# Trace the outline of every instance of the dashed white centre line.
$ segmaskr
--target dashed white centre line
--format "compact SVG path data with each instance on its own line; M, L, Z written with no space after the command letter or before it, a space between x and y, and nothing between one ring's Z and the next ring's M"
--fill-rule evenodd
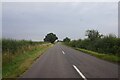
M84 80L88 80L86 78L81 72L74 64L73 66L75 69Z
M63 54L66 54L64 53L66 52L62 51Z

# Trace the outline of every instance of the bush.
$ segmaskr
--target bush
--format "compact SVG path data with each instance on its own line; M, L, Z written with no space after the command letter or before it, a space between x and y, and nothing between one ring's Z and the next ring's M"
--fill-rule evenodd
M81 39L77 40L73 40L67 43L66 44L72 47L79 48L81 48L94 51L101 53L112 54L120 56L120 38L115 37L110 35L106 36L102 37L104 38L98 38L92 41L90 39L86 39L82 40Z

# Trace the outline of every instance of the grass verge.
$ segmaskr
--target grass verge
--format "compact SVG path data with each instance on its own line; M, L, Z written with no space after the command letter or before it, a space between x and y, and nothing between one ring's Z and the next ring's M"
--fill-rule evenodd
M120 63L120 57L118 56L106 54L95 52L88 50L79 48L75 48L75 49L83 52L89 54L98 58L112 62L118 63L119 61Z
M14 78L18 77L27 70L30 66L39 56L43 54L43 52L44 52L51 46L53 45L49 44L44 44L42 45L41 45L37 48L33 49L32 51L28 51L15 57L11 62L4 65L2 69L2 74L3 78Z

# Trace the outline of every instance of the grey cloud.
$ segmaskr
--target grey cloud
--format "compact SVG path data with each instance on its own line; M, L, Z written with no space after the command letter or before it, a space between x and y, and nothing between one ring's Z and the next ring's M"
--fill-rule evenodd
M51 2L41 3L43 2L35 3L27 3L25 2L21 3L17 3L13 2L15 3L3 3L3 12L2 10L3 16L3 22L2 20L3 26L3 37L7 37L19 39L30 39L34 40L37 39L43 40L43 38L48 32L52 32L56 33L59 37L61 39L62 39L67 36L72 38L73 39L84 38L85 36L85 30L90 29L96 29L105 34L111 33L118 34L117 29L117 3L77 3L68 2L70 3L59 3Z

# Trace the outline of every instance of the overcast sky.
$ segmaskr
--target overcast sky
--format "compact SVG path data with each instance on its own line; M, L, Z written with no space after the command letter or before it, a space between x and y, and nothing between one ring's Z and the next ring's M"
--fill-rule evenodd
M60 40L66 37L71 37L69 38L74 39L85 38L85 31L89 29L93 29L97 30L101 33L106 35L107 34L112 33L116 35L118 35L118 21L117 23L118 17L118 7L117 3L109 2L96 2L98 3L92 2L84 2L86 3L80 2L57 2L34 2L6 2L2 3L2 31L3 37L8 38L34 40L43 40L44 37L47 33L52 32L56 34Z

